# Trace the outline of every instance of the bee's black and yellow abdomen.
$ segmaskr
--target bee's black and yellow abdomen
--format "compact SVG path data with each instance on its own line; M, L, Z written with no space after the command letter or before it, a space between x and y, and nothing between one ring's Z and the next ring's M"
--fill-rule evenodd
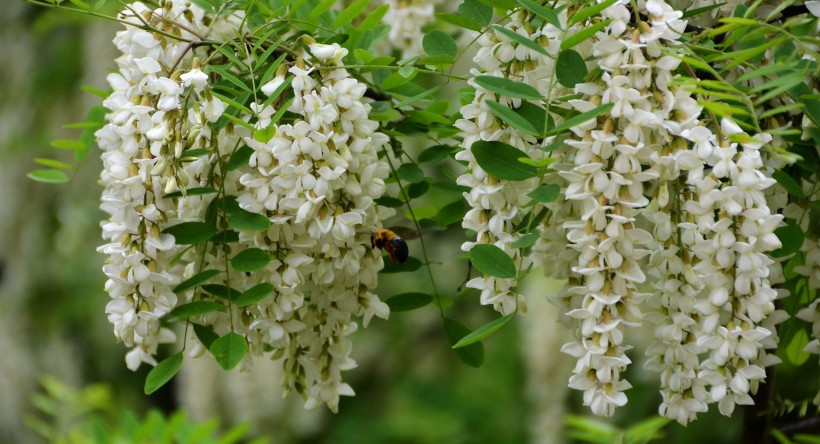
M381 229L372 233L370 238L372 248L376 248L383 249L387 254L391 262L401 264L405 262L408 258L409 252L406 242L394 232L388 229Z
M391 257L391 261L401 264L405 262L408 259L409 251L408 247L406 243L401 237L395 237L390 240L391 248L388 249L388 252Z

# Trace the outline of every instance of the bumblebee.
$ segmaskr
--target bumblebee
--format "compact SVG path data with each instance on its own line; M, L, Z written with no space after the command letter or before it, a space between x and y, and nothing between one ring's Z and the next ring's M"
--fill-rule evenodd
M386 251L391 262L401 264L405 262L408 258L409 252L406 242L394 232L388 229L382 229L372 232L370 237L372 248L378 248Z

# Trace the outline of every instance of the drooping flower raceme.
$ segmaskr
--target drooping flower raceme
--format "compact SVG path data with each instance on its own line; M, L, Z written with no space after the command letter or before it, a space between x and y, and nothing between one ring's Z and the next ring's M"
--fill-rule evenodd
M780 246L773 232L782 219L767 208L764 191L775 182L764 174L759 148L770 140L764 135L744 144L741 154L725 141L718 142L714 134L698 120L702 110L688 90L678 85L676 70L681 60L669 54L686 27L680 13L661 1L649 1L636 4L646 21L633 25L633 14L622 1L600 12L609 22L588 47L576 47L583 59L591 59L602 72L595 82L576 84L574 92L582 98L567 101L577 112L584 112L607 103L612 107L601 116L572 128L573 135L552 155L558 158L553 165L567 185L544 224L541 243L532 254L543 255L548 273L570 279L559 296L569 319L573 319L578 341L565 345L563 350L578 359L569 386L584 391L584 402L595 414L610 415L627 401L624 390L631 386L621 377L629 362L625 326L637 326L644 318L656 324L654 345L650 346L648 366L661 372L662 414L685 424L716 401L722 413L730 415L733 404L745 401L765 374L761 369L777 361L764 350L773 346L771 326L782 318L772 306L777 294L769 282L769 268L778 266L765 254ZM572 258L565 247L575 252L575 262L567 272L560 258ZM741 132L728 121L724 123L724 137ZM566 241L563 249L554 224L561 222ZM719 325L733 306L733 322ZM713 217L731 207L731 219Z
M380 226L375 200L384 193L388 167L377 155L388 141L386 136L376 131L378 124L367 118L371 106L362 101L366 87L348 75L340 63L348 51L337 45L312 44L307 57L290 69L294 98L288 110L300 116L293 123L277 125L275 135L265 143L248 136L245 141L254 151L250 159L251 170L240 178L241 188L237 201L244 209L269 215L272 223L266 234L246 237L241 232L239 240L277 255L281 261L268 267L266 280L277 285L277 297L258 304L252 308L256 318L248 327L262 342L285 350L286 383L289 389L303 390L309 408L323 402L336 412L339 395L352 395L353 391L341 378L341 372L356 366L350 357L351 345L348 335L357 329L351 316L363 316L365 327L373 316L387 318L388 308L371 290L375 288L382 259L368 248L370 232Z
M118 339L133 349L125 357L129 368L135 371L142 361L154 365L158 343L175 341L174 332L160 325L160 319L181 305L209 308L186 318L196 326L187 340L198 342L188 350L195 355L205 351L196 338L241 339L250 352L241 363L249 367L253 357L272 352L283 359L285 391L295 390L305 398L307 408L325 404L335 412L341 395L353 395L351 387L342 381L341 372L354 367L349 336L358 326L352 317L362 317L365 327L373 317L387 318L390 309L373 292L383 260L369 245L370 231L381 227L375 200L384 194L388 167L377 155L388 140L368 116L371 107L363 100L366 87L348 74L341 63L348 51L335 45L310 44L307 51L279 68L246 108L223 102L214 90L219 87L202 63L214 49L203 43L196 48L187 41L221 42L243 35L242 13L224 12L217 18L188 3L168 1L154 11L136 2L121 18L139 26L145 21L166 34L160 35L129 26L114 39L123 55L117 59L119 72L108 77L114 91L104 104L109 110L105 127L96 133L104 161L102 209L111 216L103 224L106 288L112 299L106 309ZM280 105L292 114L286 123L272 121ZM197 285L177 284L187 279L196 279ZM236 108L230 118L225 118L229 105ZM192 239L204 229L207 237Z
M170 263L178 249L173 236L161 232L178 219L178 209L172 199L162 197L186 187L202 163L197 161L184 166L181 159L185 139L195 130L190 121L197 121L200 128L206 121L215 122L224 107L220 100L205 93L201 106L186 107L184 96L195 97L203 93L208 80L196 66L192 66L192 56L186 52L187 43L156 35L132 25L116 34L114 42L123 55L116 59L118 72L107 76L113 91L103 104L110 112L106 117L106 125L95 134L102 153L104 167L100 181L103 186L101 209L110 216L102 225L104 239L109 242L98 249L107 256L104 270L108 278L106 289L112 299L105 309L117 338L132 348L126 357L127 366L135 371L142 362L157 364L153 357L159 343L174 341L173 331L160 327L160 318L177 305L177 297L171 290L180 280L180 274ZM186 40L201 36L219 38L218 30L225 26L236 27L240 21L236 15L229 15L214 21L212 28L202 24L207 14L200 8L185 2L166 1L162 8L153 11L141 3L135 3L120 18L135 25L141 25L143 20L176 33ZM186 206L185 199L181 199L179 206Z
M422 54L423 27L433 21L436 4L439 0L386 0L382 2L390 7L383 17L382 22L390 27L387 40L393 48L400 50L403 58Z
M524 100L498 97L470 79L469 84L476 89L474 101L461 109L462 119L456 122L456 127L463 131L462 151L457 154L456 159L468 162L468 172L457 179L458 184L472 188L465 198L470 208L463 220L463 227L476 232L476 240L463 244L462 249L467 252L476 244L492 244L502 249L524 270L529 266L529 259L522 257L520 250L510 247L520 236L514 227L522 221L525 213L522 208L532 201L527 195L540 184L537 178L520 181L504 181L491 176L478 165L471 149L476 142L496 141L508 144L522 151L536 161L546 156L534 136L520 132L495 116L488 105L491 100L514 108L533 105ZM538 52L517 43L496 29L482 35L478 41L480 47L474 59L480 69L471 71L472 76L484 75L513 79L527 84L546 95L558 85L553 76L554 60ZM481 291L481 303L490 305L503 314L526 311L526 301L516 292L516 280L485 276L481 276L468 281L467 286ZM560 30L550 23L539 29L532 29L529 23L531 18L525 10L517 10L512 12L504 28L558 51ZM544 206L539 204L527 210L536 213Z

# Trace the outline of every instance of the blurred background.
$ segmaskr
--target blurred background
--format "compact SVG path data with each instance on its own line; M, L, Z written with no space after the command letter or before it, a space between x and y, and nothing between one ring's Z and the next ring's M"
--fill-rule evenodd
M116 343L103 309L109 297L103 292L102 256L95 251L100 242L97 179L101 166L95 150L82 162L68 185L48 185L27 179L37 157L49 157L73 163L72 152L49 147L49 140L78 138L80 130L62 128L64 124L81 121L99 99L80 90L81 84L106 89L105 77L116 56L111 40L119 25L98 19L35 7L18 0L0 0L4 13L0 17L0 217L0 443L52 442L73 435L81 442L89 435L101 443L121 435L121 442L155 442L152 433L182 434L191 442L206 442L205 436L224 434L235 425L234 436L274 443L456 443L581 442L563 423L568 414L587 415L579 395L566 389L572 362L558 351L568 336L547 299L562 286L533 272L523 286L531 311L485 341L485 364L480 368L467 367L448 348L436 307L391 314L389 321L376 320L355 334L353 355L360 366L345 375L357 396L343 399L336 416L323 409L305 411L299 398L282 399L276 362L260 360L252 372L223 372L209 356L196 360L187 359L182 372L161 390L149 396L142 394L147 367L134 374L125 368L125 348ZM659 399L654 374L642 371L641 356L633 350L628 403L608 425L625 428L656 415ZM457 230L426 234L439 281L438 288L454 297L467 272L467 262L458 258L465 234ZM711 412L686 428L673 423L665 428L664 442L738 442L742 411L730 420ZM473 329L497 317L472 294L456 299L446 313ZM412 290L430 292L428 276L422 271L384 275L378 290L382 299ZM431 195L428 205L444 205L459 197L441 190ZM794 388L797 399L809 396L804 383ZM417 240L409 242L411 251L419 248ZM408 140L410 148L423 142ZM449 111L457 112L455 100Z

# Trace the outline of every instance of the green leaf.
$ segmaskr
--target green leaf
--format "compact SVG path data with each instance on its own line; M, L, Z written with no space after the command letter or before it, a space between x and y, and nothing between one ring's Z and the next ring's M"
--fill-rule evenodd
M324 0L313 8L308 16L309 21L315 21L319 17L326 12L331 9L331 8L336 2L336 0Z
M441 208L436 216L437 223L443 227L447 227L457 222L462 221L467 209L465 202L461 199L460 199Z
M475 31L480 32L482 28L482 25L470 18L462 15L449 13L439 13L435 14L436 18L444 22L448 23L467 29Z
M247 129L251 132L255 131L256 129L254 126L242 119L233 115L225 113L221 116L235 124L243 127Z
M569 27L586 19L596 16L601 12L618 1L620 0L607 0L600 3L594 4L594 3L590 6L585 6L581 8L571 17L569 21L568 26ZM591 3L586 3L588 5Z
M563 50L569 49L585 41L600 31L610 23L612 19L608 19L584 28L578 32L565 38L560 45L560 49Z
M208 155L212 154L212 151L207 149L189 149L191 150L186 150L182 152L182 156L181 156L183 159L188 158L194 158L199 157L204 155Z
M556 184L547 184L539 187L528 194L529 197L536 201L543 203L547 203L552 202L556 200L560 193L560 187Z
M511 247L516 249L527 248L535 244L535 243L540 237L540 232L536 232L528 233L523 236L517 240L510 244Z
M382 82L381 86L383 90L391 90L407 84L411 81L415 74L411 74L410 78L402 75L398 72L394 72L387 76Z
M791 194L799 198L805 198L805 194L799 183L791 176L785 172L779 169L775 169L772 176L779 184Z
M510 180L515 181L528 179L537 175L537 169L529 165L522 163L518 159L527 156L524 152L508 144L497 141L475 141L471 147L471 151L479 166L492 176L502 180Z
M591 110L579 114L565 121L554 128L547 131L546 136L556 135L577 125L597 117L609 111L614 105L613 103L606 103L608 104L601 105Z
M240 209L241 210L231 213L227 220L229 226L239 230L256 231L260 231L268 229L272 223L270 221L266 216L250 212Z
M216 10L214 6L207 0L191 0L191 4L192 3L200 7L206 11L210 13L216 13Z
M536 89L529 85L524 83L500 77L481 75L473 79L475 83L488 91L502 96L532 100L541 100L542 96Z
M256 303L262 300L275 291L275 287L271 284L266 282L255 285L244 292L235 300L235 304L239 307L245 307Z
M368 31L374 28L379 24L389 8L389 5L383 4L378 7L370 13L366 17L358 28L363 33Z
M401 179L411 183L416 183L424 180L425 176L423 170L416 165L411 163L405 163L398 168L397 173Z
M180 294L205 282L206 282L215 276L221 273L221 270L210 269L199 272L190 278L177 285L172 291L175 293Z
M426 193L430 188L430 180L426 178L424 179L426 180L415 183L410 184L407 188L407 195L410 199L414 199L420 197Z
M757 69L745 73L741 76L737 78L737 82L745 82L745 81L764 76L768 76L772 74L787 73L794 70L797 66L796 63L785 64L779 63L777 64L769 65L765 65Z
M222 54L233 64L241 70L247 70L249 67L242 61L237 57L232 45L231 49L225 46L217 46L216 49L218 51Z
M403 293L392 297L384 301L389 307L391 312L409 311L426 306L434 300L433 296L425 293L413 292Z
M107 99L110 94L110 91L100 89L92 87L87 85L80 86L81 90L90 94L95 95L103 99Z
M419 155L418 159L418 163L437 162L446 158L450 156L453 148L447 145L436 145L428 148Z
M719 7L725 4L726 2L715 3L715 4L698 8L686 9L680 19L684 19L698 15Z
M209 349L213 342L219 338L217 334L207 327L194 323L192 324L195 333L197 337L204 346Z
M513 261L508 254L495 245L489 244L476 244L469 250L469 258L475 268L483 274L499 278L508 279L514 279L516 276L516 269Z
M258 248L248 248L235 255L230 261L234 269L241 272L251 272L262 268L272 261L269 253Z
M239 233L234 230L223 230L213 236L210 240L215 243L222 244L237 242L239 241Z
M459 359L466 364L472 367L477 368L483 364L484 356L484 349L482 343L474 343L474 344L453 350ZM452 347L462 338L470 333L469 329L459 322L448 318L443 318L443 325L445 334L448 344Z
M59 170L53 169L37 169L28 173L27 177L35 181L46 183L68 183L68 178L64 172Z
M170 193L162 196L164 198L179 198L185 196L192 196L212 194L219 192L216 189L208 187L196 187L194 188L187 189L183 192L182 190Z
M437 123L445 125L450 125L451 123L447 118L436 112L432 112L424 110L412 110L414 111L409 111L405 114L409 117L415 122L423 124L430 124Z
M79 8L83 10L90 10L90 6L86 3L80 0L69 0L69 2L73 4Z
M363 10L367 7L371 0L357 0L341 11L332 24L332 28L335 29L345 24L352 24L353 20L362 13Z
M543 168L548 166L557 160L553 157L545 157L537 160L527 157L525 158L519 158L518 160L523 163L530 165L536 168Z
M664 438L662 429L671 422L671 419L657 416L642 421L629 427L624 435L624 442L635 443L644 443Z
M514 111L528 121L532 126L542 134L546 128L547 114L545 109L537 105L527 101L523 101L519 107L514 110ZM552 119L550 119L551 123Z
M254 154L254 150L248 146L244 145L233 152L227 164L227 170L231 171L243 166L248 166L250 158ZM274 124L270 126L275 128Z
M774 258L783 257L796 252L800 250L804 240L804 234L799 225L790 224L777 228L774 232L781 242L782 247L771 252L770 256Z
M560 52L556 64L556 75L559 82L563 85L569 88L573 88L577 84L583 82L588 72L587 68L582 56L574 50L568 49Z
M90 129L98 127L98 122L75 122L77 123L63 124L61 128L70 129Z
M414 257L408 257L407 261L402 264L396 264L389 261L385 259L384 263L384 267L380 272L390 274L394 273L411 272L416 271L422 267L422 264L420 260Z
M480 2L489 6L493 8L497 8L503 11L508 11L512 10L516 8L516 4L514 0L480 0Z
M365 64L369 64L373 59L373 55L368 51L364 49L360 48L356 48L353 52L355 57L360 61Z
M457 53L458 49L457 45L453 38L448 34L439 30L433 30L424 35L422 42L422 45L426 53L431 56L443 54L455 57Z
M231 83L237 86L241 89L247 92L252 92L251 88L247 86L244 82L235 75L228 71L228 69L224 66L208 65L207 71L218 74L221 77L227 80ZM249 114L253 114L252 112Z
M181 367L184 359L183 354L180 352L165 359L158 363L148 374L144 386L144 393L148 396L163 386L173 378L177 374Z
M803 350L810 340L805 330L799 329L791 339L791 340L786 347L786 355L790 363L795 366L799 366L806 362L811 355Z
M400 207L404 205L404 201L393 197L387 196L383 196L376 199L375 198L375 202L379 205L386 207L392 208L396 208Z
M237 290L222 284L206 284L201 286L203 290L213 295L230 301L234 301L239 297L241 293Z
M799 85L803 84L804 73L799 71L777 78L771 81L753 88L749 91L759 90L762 91L774 85L774 88L770 89L763 94L755 98L754 103L755 106L759 106L769 100Z
M279 110L277 110L275 114L271 117L271 124L273 125L277 124L280 119L289 108L291 104L294 100L294 97L292 97L286 101ZM289 80L293 80L293 77L290 77Z
M213 206L214 208L219 210L226 215L230 215L238 212L243 211L239 206L235 196L231 195L227 195L222 197L211 202L210 206Z
M226 335L215 340L210 347L210 351L214 356L217 363L226 371L232 370L246 355L248 348L246 339L242 336L234 332L231 332Z
M559 29L561 29L560 19L553 9L542 5L531 0L516 0L520 5L543 18L549 23Z
M55 148L61 149L74 150L82 150L86 148L86 144L78 140L58 139L50 141L50 145Z
M265 85L272 79L281 63L287 58L288 54L284 53L275 60L267 69L256 86L261 90L261 86ZM294 76L287 76L284 82L277 87L266 100L262 109L267 106L280 95L283 90L289 86ZM271 45L269 50L274 51L278 46Z
M442 67L440 66L450 65L454 63L454 57L446 54L439 54L439 55L424 57L420 59L417 64L420 65L424 65Z
M497 24L492 25L496 32L501 34L514 41L534 51L546 56L550 57L550 54L546 50L537 43L533 41L528 39L521 35L502 26Z
M44 158L34 158L34 162L47 167L59 169L71 169L74 167L70 164L66 163L52 159Z
M395 104L395 108L400 108L416 102L436 93L440 88L440 86L437 86L426 90L418 94L401 101Z
M493 12L493 8L476 0L465 0L462 4L458 6L458 14L478 24L480 28L475 31L480 31L481 27L489 25L492 20Z
M502 327L511 320L515 313L511 313L486 324L460 339L452 348L455 349L461 348L480 341L493 333Z
M210 93L215 97L219 99L232 107L244 113L252 115L256 114L252 110L233 99L223 94L217 93L215 90ZM251 129L255 131L255 128Z
M226 306L222 304L214 301L200 300L181 305L176 307L167 314L167 317L171 319L184 319L190 317L197 316L221 310Z
M508 124L513 128L517 130L536 137L540 137L542 133L539 128L537 128L527 119L513 110L493 100L487 99L485 103L495 116Z
M176 245L183 245L200 243L209 240L218 230L211 225L201 222L185 222L167 228L163 230L163 233L174 235Z

